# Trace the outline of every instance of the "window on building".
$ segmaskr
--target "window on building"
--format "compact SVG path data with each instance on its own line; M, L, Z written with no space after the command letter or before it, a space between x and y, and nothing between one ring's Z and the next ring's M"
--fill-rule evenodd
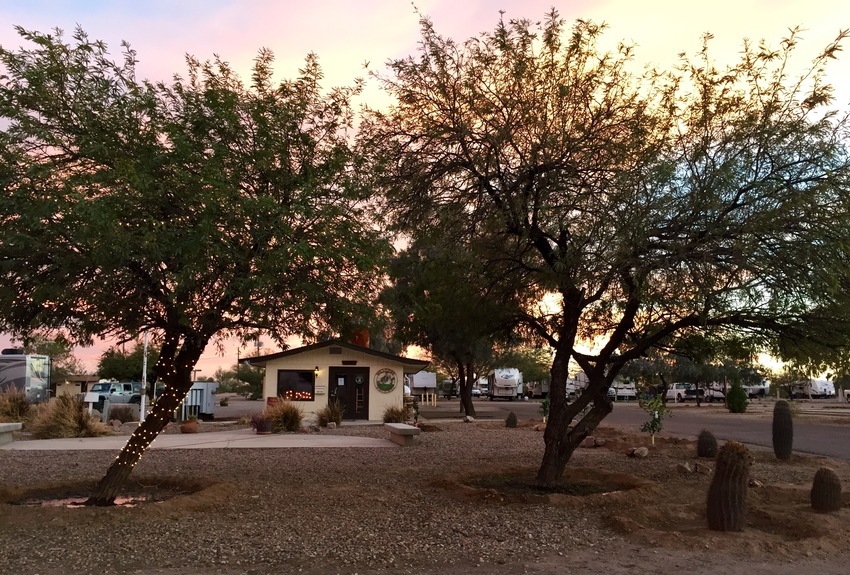
M309 370L278 370L277 383L277 396L294 401L310 401L314 400L315 392L315 375L313 371Z

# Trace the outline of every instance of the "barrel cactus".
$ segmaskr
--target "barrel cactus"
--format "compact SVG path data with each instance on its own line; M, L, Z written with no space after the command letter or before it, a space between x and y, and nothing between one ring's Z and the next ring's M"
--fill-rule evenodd
M734 441L728 441L718 452L715 471L709 488L707 502L707 516L709 529L717 531L742 531L746 523L747 498L750 458L747 448L741 443Z
M715 436L709 430L702 430L697 439L697 456L703 458L715 458L718 451L718 445Z
M774 452L777 458L784 461L790 460L793 446L793 423L790 405L786 400L778 400L775 405L773 411L772 438Z
M842 506L842 489L840 479L833 469L822 467L815 473L810 496L813 510L824 513L835 512L839 511Z
M516 428L518 423L517 416L515 412L510 412L507 417L505 423L507 428Z

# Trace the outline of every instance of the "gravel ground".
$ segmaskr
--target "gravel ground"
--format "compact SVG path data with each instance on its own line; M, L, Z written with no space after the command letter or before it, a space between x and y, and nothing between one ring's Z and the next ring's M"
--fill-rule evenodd
M132 475L145 486L193 477L207 488L192 494L134 508L40 508L0 503L0 573L49 575L94 573L177 574L346 573L495 573L664 573L686 568L694 574L715 572L718 557L703 551L648 549L619 535L605 524L605 505L559 505L507 502L495 493L488 498L458 496L445 488L445 479L497 473L509 466L538 466L543 452L542 434L530 428L509 429L496 425L448 423L418 437L413 447L394 449L160 450L147 453ZM116 454L99 451L49 452L34 451L0 451L0 488L7 494L32 486L76 482L95 484ZM638 461L607 449L578 449L570 465L610 469L660 480L670 476L675 464L658 456ZM781 573L787 561L771 566L767 557L730 557L743 573ZM847 560L815 556L793 566L822 573L842 573ZM345 427L320 433L387 437L382 427Z

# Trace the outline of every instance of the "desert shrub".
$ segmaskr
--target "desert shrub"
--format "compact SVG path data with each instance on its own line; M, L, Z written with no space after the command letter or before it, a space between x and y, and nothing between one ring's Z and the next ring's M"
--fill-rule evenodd
M31 411L32 405L24 393L16 388L7 385L0 390L0 422L22 422L26 420Z
M672 410L668 408L664 402L663 396L659 394L653 397L640 401L640 407L650 415L650 420L642 425L641 430L643 432L650 433L652 445L655 445L655 435L661 432L663 428L663 416L672 417Z
M241 421L246 420L255 431L263 429L265 424L271 422L271 418L264 412L260 412L262 413L257 413L250 416L244 416Z
M518 423L517 416L515 412L511 411L506 418L505 423L507 428L516 428Z
M703 458L715 458L718 451L718 444L715 436L709 430L703 429L699 435L697 441L697 456Z
M108 416L110 420L117 420L123 423L131 422L137 420L138 416L135 410L129 406L123 405L121 406L110 407Z
M335 399L327 405L316 412L317 422L320 427L327 427L329 423L334 422L338 428L341 425L344 412L344 407L339 400Z
M403 423L410 418L410 408L407 406L387 406L384 411L383 416L383 423Z
M60 395L49 403L38 405L28 427L34 437L42 439L57 438L92 437L107 435L111 434L111 430L95 416L90 414L81 399L70 395Z
M727 408L730 413L742 413L746 412L748 401L748 395L746 391L740 383L734 382L727 394L726 398Z
M296 432L301 429L303 418L303 413L299 405L294 402L280 397L277 402L267 406L264 411L265 416L272 420L272 430L275 433L290 432Z
M544 423L547 419L549 414L550 406L550 400L548 396L542 399L540 405L540 409L543 417Z

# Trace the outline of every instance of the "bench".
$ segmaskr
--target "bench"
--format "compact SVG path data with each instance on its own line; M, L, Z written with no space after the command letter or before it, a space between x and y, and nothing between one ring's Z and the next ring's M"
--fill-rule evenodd
M402 446L409 446L413 444L413 437L421 433L421 429L404 423L384 423L385 428L389 430L390 434L390 440Z
M12 442L14 438L12 433L15 431L20 431L22 428L22 423L16 422L11 423L0 423L0 445Z

